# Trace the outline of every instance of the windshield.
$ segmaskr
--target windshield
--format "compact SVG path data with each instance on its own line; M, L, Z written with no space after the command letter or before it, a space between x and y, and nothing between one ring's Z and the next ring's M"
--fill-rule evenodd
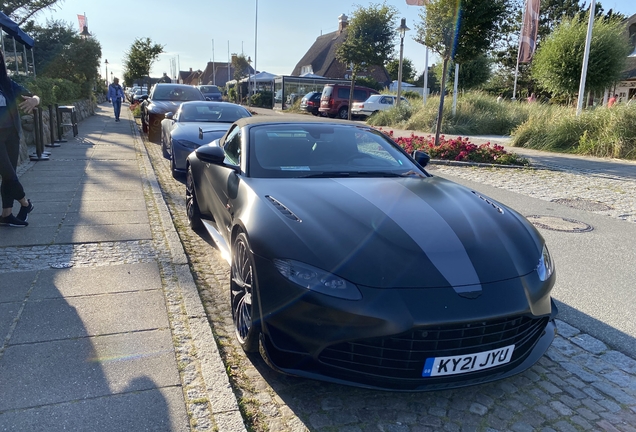
M196 87L186 86L159 85L154 89L152 99L155 100L181 101L204 100L204 98L200 91Z
M250 176L266 178L313 177L389 177L407 175L428 175L417 167L405 153L391 140L379 132L372 129L345 125L319 124L275 124L254 126L250 129L249 144Z
M199 89L204 93L220 93L220 91L217 86L213 86L212 85L208 86L200 86Z
M240 106L232 104L219 104L191 103L181 104L179 116L179 122L211 122L232 123L241 118L252 116L248 111Z

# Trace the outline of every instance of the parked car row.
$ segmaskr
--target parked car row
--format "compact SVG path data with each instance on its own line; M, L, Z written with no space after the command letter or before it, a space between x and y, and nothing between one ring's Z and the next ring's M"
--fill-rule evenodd
M554 264L540 232L520 214L474 190L429 174L425 168L431 158L421 150L408 154L385 134L372 128L331 119L309 120L267 116L254 117L240 105L208 101L198 88L176 84L156 84L142 105L142 123L152 141L159 129L164 157L169 158L173 176L185 171L185 210L191 229L208 231L230 266L228 293L236 338L246 352L259 352L267 364L282 373L368 388L405 391L446 389L498 380L527 370L544 355L555 336L557 308L550 295L555 279ZM320 93L321 103L328 97L325 109L342 111L346 92L332 85L330 91ZM376 95L372 103L393 105L381 95ZM316 95L310 95L304 105L313 111ZM373 89L365 89L364 109Z

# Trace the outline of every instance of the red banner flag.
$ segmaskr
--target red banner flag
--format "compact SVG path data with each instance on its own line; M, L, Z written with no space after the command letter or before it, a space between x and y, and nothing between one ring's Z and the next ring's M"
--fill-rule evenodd
M77 14L80 31L81 32L83 31L85 26L86 26L86 17L83 15L78 15Z
M529 63L531 60L536 48L536 41L538 30L540 4L540 0L526 0L526 7L521 35L521 39L519 55L519 63Z

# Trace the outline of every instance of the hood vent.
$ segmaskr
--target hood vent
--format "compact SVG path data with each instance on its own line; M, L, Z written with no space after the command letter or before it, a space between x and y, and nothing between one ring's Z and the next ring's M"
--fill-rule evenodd
M282 214L286 217L294 221L298 222L302 222L300 218L299 218L285 206L277 200L271 196L266 196L266 197L280 212Z
M472 193L485 202L491 206L495 209L501 214L505 214L504 213L503 209L494 202L484 197L475 191L471 191Z

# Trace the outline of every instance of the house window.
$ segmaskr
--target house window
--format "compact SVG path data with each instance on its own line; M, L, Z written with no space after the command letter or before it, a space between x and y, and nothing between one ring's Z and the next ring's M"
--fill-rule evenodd
M313 69L312 65L308 65L306 66L302 66L301 69L301 75L309 73L309 74L313 74Z

